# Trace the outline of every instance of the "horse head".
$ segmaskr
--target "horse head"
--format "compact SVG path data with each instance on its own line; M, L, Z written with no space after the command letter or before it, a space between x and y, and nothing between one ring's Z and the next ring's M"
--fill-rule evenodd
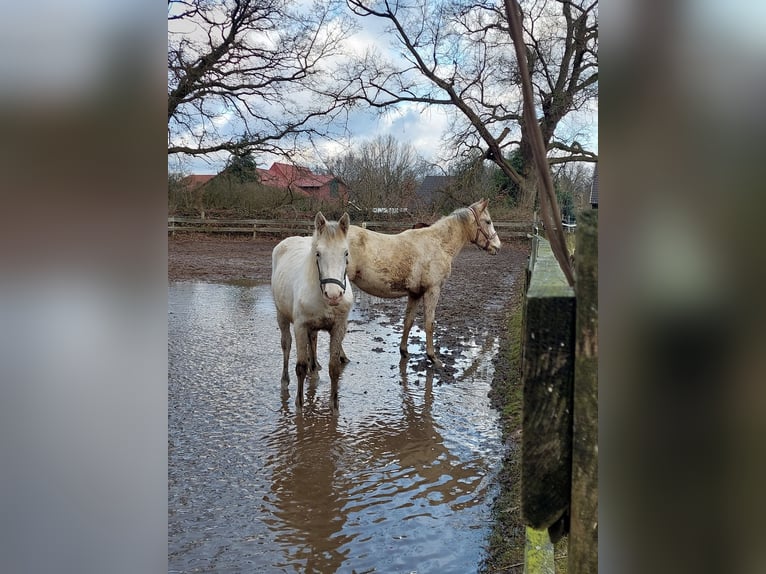
M501 243L495 230L489 211L487 207L488 203L488 199L483 199L474 203L468 208L472 215L476 226L476 235L471 241L491 254L496 254L501 247Z
M347 236L350 223L350 216L345 212L338 222L328 222L320 211L315 218L315 230L313 236L312 248L316 262L319 277L320 289L325 300L329 305L336 306L340 303L347 289L346 271L348 263L349 249Z

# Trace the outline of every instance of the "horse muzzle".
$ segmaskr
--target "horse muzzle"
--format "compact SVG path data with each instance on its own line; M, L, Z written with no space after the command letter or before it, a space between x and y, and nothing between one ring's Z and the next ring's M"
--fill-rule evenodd
M323 295L328 304L332 306L337 306L342 301L345 294L346 288L345 279L342 283L340 280L332 278L320 279L320 286Z
M486 251L491 255L496 255L500 249L501 245L496 232L490 236L481 230L485 240L484 242L479 242L479 235L477 232L477 237L475 243L481 248Z

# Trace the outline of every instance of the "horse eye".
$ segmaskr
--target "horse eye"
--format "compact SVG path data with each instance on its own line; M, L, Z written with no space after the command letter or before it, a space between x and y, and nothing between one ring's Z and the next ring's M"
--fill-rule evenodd
M320 252L316 252L316 255L317 259L320 258Z
M345 257L348 257L349 253L348 251L345 251Z

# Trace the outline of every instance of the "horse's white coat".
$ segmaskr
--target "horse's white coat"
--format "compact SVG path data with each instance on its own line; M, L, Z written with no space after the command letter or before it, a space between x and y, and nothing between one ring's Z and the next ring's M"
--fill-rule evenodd
M493 254L501 247L487 207L487 200L481 200L466 208L459 209L428 227L408 230L395 235L382 234L352 225L349 231L349 243L351 258L348 269L348 276L354 284L371 295L387 298L408 297L400 349L402 355L407 356L407 339L414 320L417 303L423 298L424 306L427 357L438 366L442 366L433 348L433 326L436 308L442 286L451 272L452 261L466 243L471 242Z
M288 237L277 245L272 252L272 292L277 312L277 319L281 332L281 343L283 354L282 385L289 385L288 365L291 343L290 324L293 324L296 343L296 373L298 381L296 404L302 406L304 381L307 373L318 368L316 361L317 331L324 330L330 333L330 371L333 407L338 410L338 398L337 389L342 357L342 340L345 335L348 317L353 301L353 292L346 273L349 254L348 233L350 222L348 214L344 214L338 222L328 222L320 212L315 219L315 229L312 237ZM320 279L337 281L321 284Z

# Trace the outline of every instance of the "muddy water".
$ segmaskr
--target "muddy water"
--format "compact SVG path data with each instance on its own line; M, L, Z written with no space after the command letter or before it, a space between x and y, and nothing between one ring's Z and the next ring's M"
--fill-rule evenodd
M377 300L358 293L343 346L351 360L340 380L340 416L331 415L326 334L319 334L319 360L325 367L310 385L302 414L294 408L295 376L286 392L280 387L281 350L269 285L244 286L198 283L174 283L169 286L169 532L169 572L301 572L470 573L479 569L489 532L495 476L502 456L498 419L487 398L498 343L495 337L481 333L463 341L459 350L441 349L455 361L447 375L422 368L424 354L423 333L413 329L410 361L400 362L398 348L402 317L381 312Z

